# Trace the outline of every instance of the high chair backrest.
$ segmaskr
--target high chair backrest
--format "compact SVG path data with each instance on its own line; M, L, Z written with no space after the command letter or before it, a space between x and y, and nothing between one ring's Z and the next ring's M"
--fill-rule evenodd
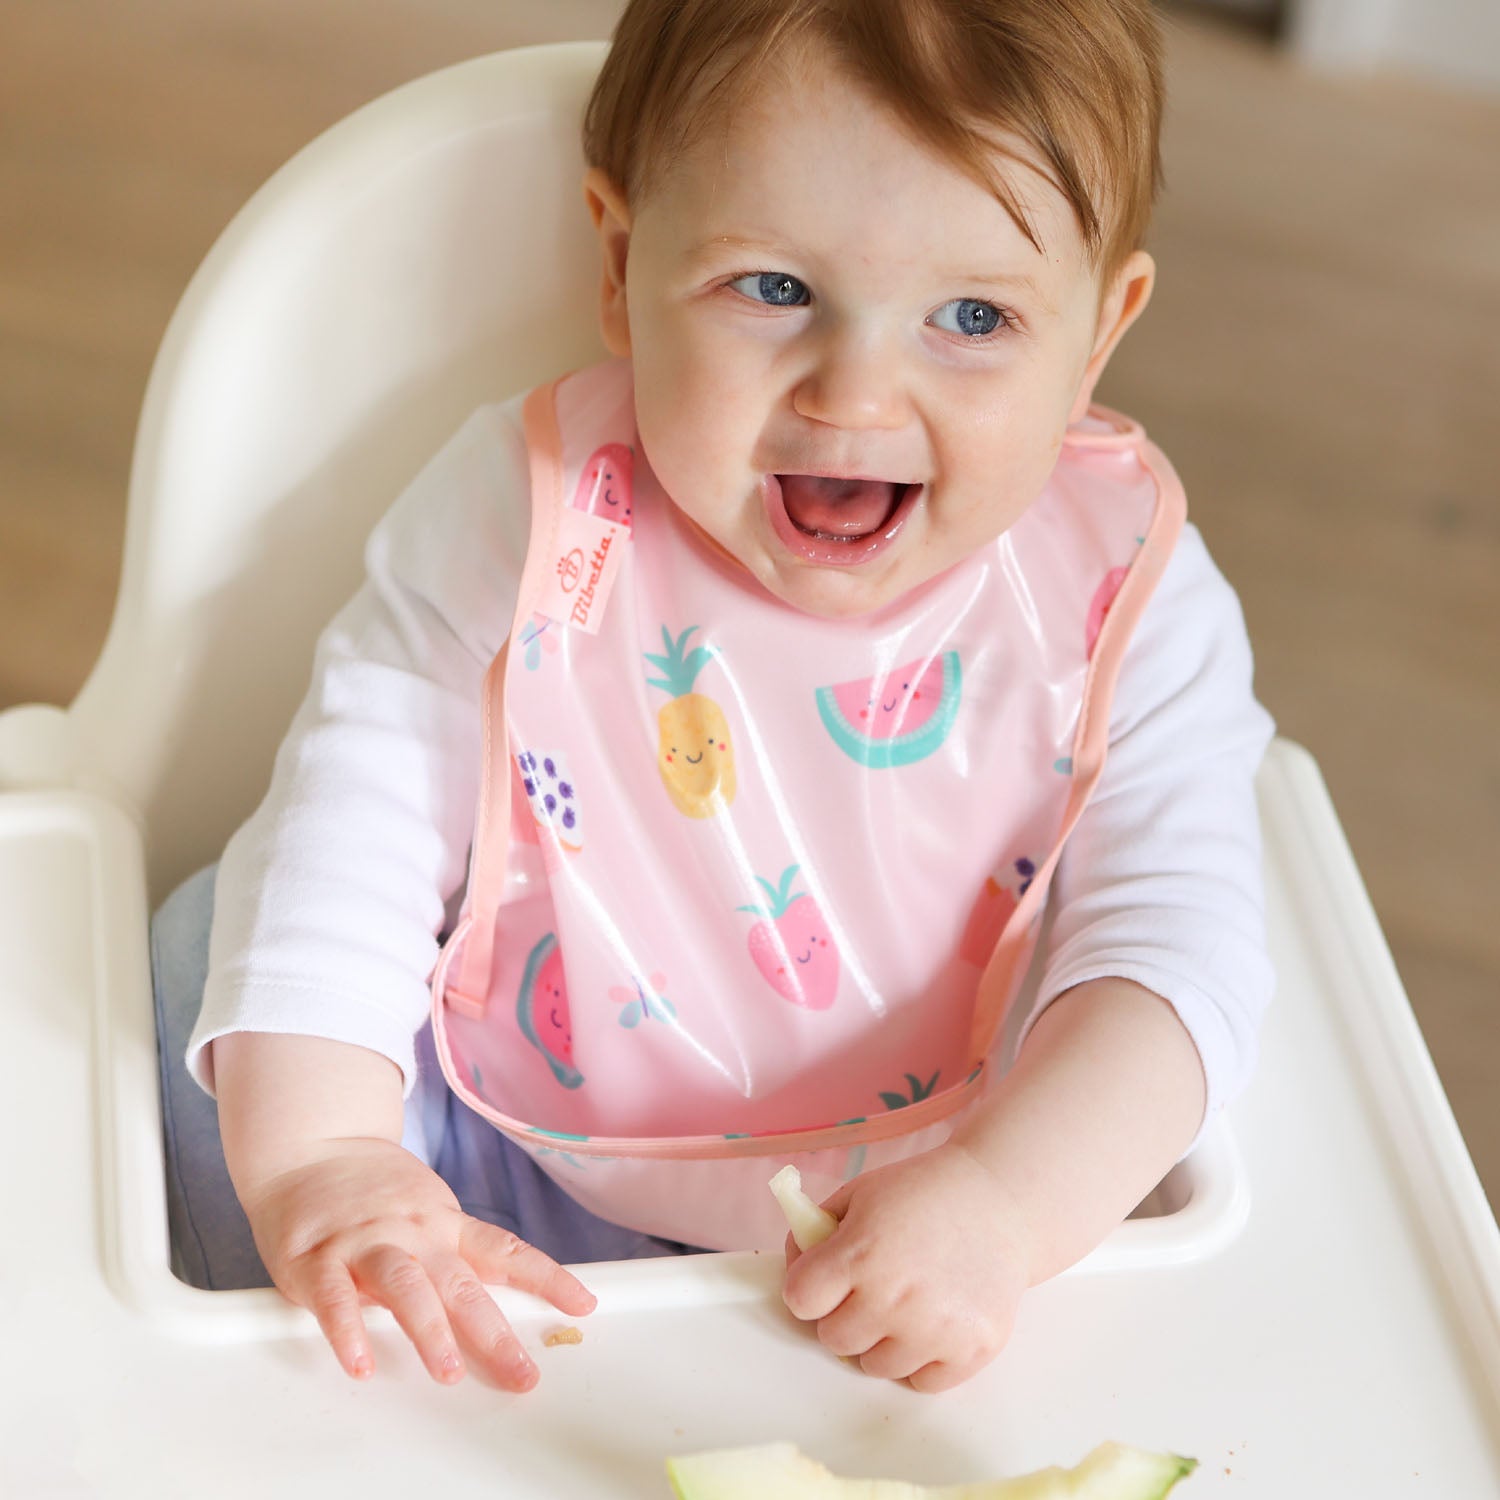
M309 145L270 180L234 219L196 274L170 323L150 378L133 458L122 582L107 642L89 679L65 717L50 716L47 754L59 762L56 783L101 786L144 818L154 897L216 851L263 794L275 748L305 688L316 633L360 581L363 537L412 476L473 409L602 356L596 324L598 256L581 193L580 119L605 44L583 43L525 49L475 59L411 83L361 109ZM38 780L36 767L8 767L0 735L0 786Z

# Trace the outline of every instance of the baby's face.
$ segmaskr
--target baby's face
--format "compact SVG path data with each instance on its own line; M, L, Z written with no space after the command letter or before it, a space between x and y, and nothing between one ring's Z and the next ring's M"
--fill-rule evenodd
M611 309L606 277L605 336L633 361L640 442L658 479L680 509L779 598L816 615L849 616L880 608L994 540L1036 499L1115 339L1150 293L1150 260L1138 255L1126 315L1101 292L1068 201L1028 167L999 164L1027 207L1045 253L1036 250L987 188L913 142L885 110L816 59L766 83L721 129L695 144L634 209L603 212L605 255L624 253L624 290Z

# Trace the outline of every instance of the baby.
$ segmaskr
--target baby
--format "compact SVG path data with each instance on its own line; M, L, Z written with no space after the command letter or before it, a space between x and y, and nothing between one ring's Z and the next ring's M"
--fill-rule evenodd
M1155 268L1141 248L1158 174L1159 44L1149 0L630 0L587 112L585 192L603 258L599 314L611 360L472 418L373 534L365 587L330 626L266 799L218 867L206 985L191 960L208 922L205 878L172 898L155 932L176 1237L185 1266L205 1285L267 1278L313 1314L351 1376L374 1371L361 1301L386 1305L439 1381L476 1371L518 1391L538 1374L482 1284L512 1283L579 1317L594 1298L562 1263L785 1242L766 1180L789 1160L840 1223L823 1245L788 1257L784 1301L830 1351L927 1392L965 1381L1005 1346L1023 1293L1085 1255L1153 1188L1245 1081L1272 981L1264 944L1253 776L1269 735L1236 602L1183 517L1181 486L1136 425L1090 401L1112 351L1149 301Z

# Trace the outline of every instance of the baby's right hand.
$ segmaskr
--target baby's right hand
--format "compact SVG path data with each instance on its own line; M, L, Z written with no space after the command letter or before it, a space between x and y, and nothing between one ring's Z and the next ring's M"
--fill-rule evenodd
M312 1311L345 1371L359 1380L374 1374L374 1361L360 1308L363 1299L389 1308L435 1380L452 1384L465 1373L465 1356L504 1389L524 1392L536 1384L539 1372L483 1284L509 1284L540 1295L567 1316L582 1316L593 1310L597 1300L569 1271L513 1234L464 1214L448 1185L399 1144L366 1137L331 1143L317 1158L241 1191L260 1254L277 1287L293 1302Z

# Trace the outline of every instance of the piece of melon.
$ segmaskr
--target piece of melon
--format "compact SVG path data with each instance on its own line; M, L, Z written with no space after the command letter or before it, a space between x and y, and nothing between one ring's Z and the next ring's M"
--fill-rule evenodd
M839 1478L787 1442L774 1444L705 1453L667 1460L667 1472L678 1500L837 1500L1159 1500L1197 1467L1196 1460L1108 1443L1095 1448L1075 1469L1050 1468L1008 1480L929 1487L900 1481Z
M799 1250L806 1251L823 1242L838 1228L839 1220L816 1203L801 1186L800 1170L788 1163L771 1178L768 1185L776 1198Z

